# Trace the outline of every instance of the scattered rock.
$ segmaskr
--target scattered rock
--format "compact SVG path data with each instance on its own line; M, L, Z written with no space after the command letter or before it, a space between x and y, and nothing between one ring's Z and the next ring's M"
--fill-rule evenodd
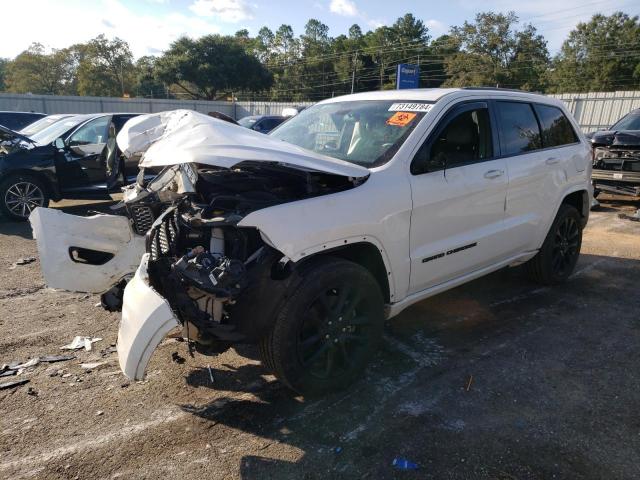
M9 267L9 270L13 270L18 266L26 265L32 263L36 261L36 257L22 257L24 258L20 258Z

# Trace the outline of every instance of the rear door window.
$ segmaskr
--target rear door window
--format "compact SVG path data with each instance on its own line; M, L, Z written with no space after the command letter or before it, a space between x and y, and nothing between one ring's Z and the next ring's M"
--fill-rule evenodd
M496 104L497 113L500 125L500 134L502 145L503 155L515 155L539 149L542 147L541 136L537 120L534 114L532 107L529 103L519 102L498 101Z
M542 144L544 148L555 147L575 143L579 141L570 122L560 108L546 105L535 104L535 109L541 124L542 130Z

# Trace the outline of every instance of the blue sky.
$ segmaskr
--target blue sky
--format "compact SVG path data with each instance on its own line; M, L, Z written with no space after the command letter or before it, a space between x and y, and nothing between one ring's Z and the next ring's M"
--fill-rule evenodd
M357 22L365 31L383 24L391 24L398 17L409 11L427 24L433 37L446 33L451 25L460 25L466 20L471 20L478 11L515 11L522 20L532 22L547 39L552 54L559 48L564 37L580 21L588 20L594 12L609 14L617 10L632 14L640 14L640 2L636 0L541 0L534 1L496 0L475 1L469 0L392 0L122 0L3 0L3 42L0 42L0 57L13 57L33 42L40 42L48 48L61 48L76 42L85 41L101 33L111 37L118 36L129 42L136 57L147 54L158 54L168 47L169 43L184 34L195 37L209 33L231 34L245 27L254 35L264 25L275 31L282 23L290 24L298 35L309 18L316 18L329 25L332 37L345 33L350 25Z

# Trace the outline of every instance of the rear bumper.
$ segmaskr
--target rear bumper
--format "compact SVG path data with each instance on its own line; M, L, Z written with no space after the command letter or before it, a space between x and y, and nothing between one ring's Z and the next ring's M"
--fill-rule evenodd
M144 378L145 371L152 354L169 331L180 325L167 301L154 290L149 284L147 269L149 254L144 254L141 262L133 278L127 285L124 292L122 314L119 330L117 347L120 366L124 374L130 379L139 380Z

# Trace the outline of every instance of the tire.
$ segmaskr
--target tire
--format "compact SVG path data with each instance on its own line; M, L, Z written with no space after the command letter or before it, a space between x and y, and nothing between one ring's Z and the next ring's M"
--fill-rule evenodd
M525 270L531 279L543 285L554 285L565 281L572 273L579 257L582 239L582 229L581 225L582 219L576 208L566 204L562 204L539 252L525 264Z
M41 180L30 175L24 174L13 175L0 182L0 212L4 215L11 219L19 221L26 221L33 210L37 207L47 207L50 199L47 188Z
M271 331L260 341L260 349L263 365L274 373L283 384L305 396L316 396L348 387L361 375L381 339L384 323L384 302L378 283L368 270L358 264L335 257L325 257L322 261L305 272L302 281L295 286L279 312Z

